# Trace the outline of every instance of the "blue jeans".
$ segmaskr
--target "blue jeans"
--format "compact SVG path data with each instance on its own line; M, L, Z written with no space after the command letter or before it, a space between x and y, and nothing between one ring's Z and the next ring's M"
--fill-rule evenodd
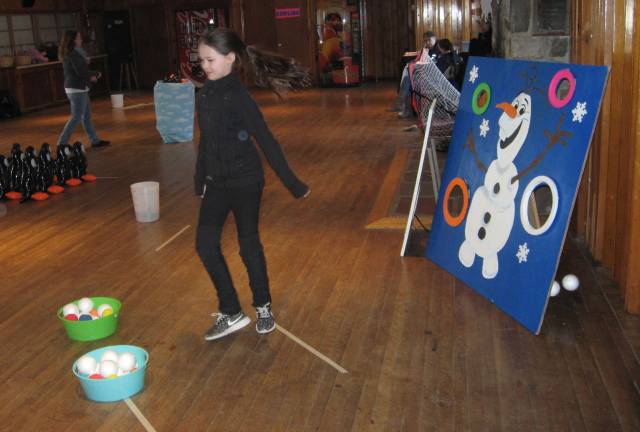
M405 65L401 78L399 90L398 95L403 99L404 99L410 96L412 88L411 81L409 75L408 69L408 65Z
M89 92L80 92L76 93L67 93L67 96L70 101L71 112L71 116L64 128L58 140L58 145L63 144L68 144L69 139L78 123L82 123L83 127L89 138L91 144L95 144L99 141L94 128L91 117L91 112L89 96Z

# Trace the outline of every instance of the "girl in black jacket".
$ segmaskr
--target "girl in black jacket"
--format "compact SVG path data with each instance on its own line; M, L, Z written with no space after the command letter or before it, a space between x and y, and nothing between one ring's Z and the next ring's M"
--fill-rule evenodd
M100 76L99 72L90 71L88 67L89 60L82 48L82 37L80 32L73 30L66 30L59 47L59 59L63 64L65 93L70 101L71 116L58 139L58 145L68 144L70 137L78 123L82 124L89 138L92 147L99 147L109 145L109 141L101 140L97 135L92 121L89 94L89 83L96 83Z
M256 329L258 333L267 333L275 329L265 258L259 236L258 222L261 196L264 184L264 175L259 155L250 138L254 137L274 171L295 198L307 197L311 190L296 177L287 162L281 148L270 132L257 105L236 76L236 72L247 62L254 69L257 84L269 87L277 92L309 85L308 75L292 60L247 47L235 33L228 29L218 28L208 32L200 38L199 55L207 80L197 96L198 121L201 132L195 174L195 193L203 198L200 210L196 239L196 249L216 289L219 301L219 309L214 324L205 334L205 340L218 339L249 325L250 319L242 312L234 286L220 246L222 230L229 212L233 212L236 222L241 256L247 269L257 318Z

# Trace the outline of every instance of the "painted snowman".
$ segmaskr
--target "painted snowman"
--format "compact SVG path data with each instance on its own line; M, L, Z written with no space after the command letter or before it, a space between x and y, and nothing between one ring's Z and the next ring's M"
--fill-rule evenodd
M482 276L486 279L492 279L498 274L499 268L498 255L508 240L513 226L515 214L515 199L519 185L517 169L513 162L527 138L531 117L531 97L525 93L521 93L510 103L501 103L496 106L504 111L499 119L499 137L497 145L497 158L491 162L486 172L483 185L476 190L472 197L465 227L465 239L459 249L459 260L467 269L473 265L476 255L482 258Z

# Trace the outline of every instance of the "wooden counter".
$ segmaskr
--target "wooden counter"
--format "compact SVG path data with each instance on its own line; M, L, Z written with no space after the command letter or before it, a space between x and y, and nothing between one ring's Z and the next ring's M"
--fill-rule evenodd
M0 68L0 89L8 89L17 101L22 112L28 112L68 102L64 89L64 80L62 62L53 62L6 68ZM102 76L91 90L91 95L109 93L107 55L91 56L90 69L102 72Z

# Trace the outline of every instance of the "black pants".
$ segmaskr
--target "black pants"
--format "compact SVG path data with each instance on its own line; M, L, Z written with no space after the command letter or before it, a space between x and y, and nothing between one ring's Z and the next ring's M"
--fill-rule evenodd
M208 187L200 209L199 220L196 237L196 250L206 269L217 291L220 312L232 315L238 313L241 309L235 288L221 249L221 236L224 225L229 212L233 212L237 227L240 250L240 254L248 272L250 285L253 295L253 306L261 306L271 301L270 297L266 263L258 229L260 204L263 188L262 184L256 184L247 187L219 189Z

